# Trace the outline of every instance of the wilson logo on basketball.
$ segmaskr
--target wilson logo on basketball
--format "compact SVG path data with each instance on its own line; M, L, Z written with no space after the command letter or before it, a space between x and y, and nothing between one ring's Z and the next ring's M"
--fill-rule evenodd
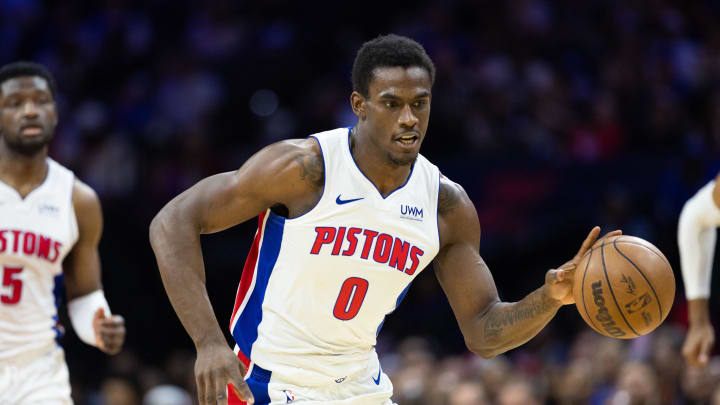
M625 332L616 326L616 325L608 311L607 307L605 305L605 300L603 296L602 281L598 281L591 284L592 288L593 299L598 308L596 318L601 324L604 330L613 337L625 336Z

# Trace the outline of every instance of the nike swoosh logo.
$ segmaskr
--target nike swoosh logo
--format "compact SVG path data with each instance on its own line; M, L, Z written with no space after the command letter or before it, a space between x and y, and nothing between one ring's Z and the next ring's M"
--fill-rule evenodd
M337 199L336 197L336 203L339 205L345 204L353 202L364 199L365 198L359 198L344 200L341 199L341 195L338 195Z
M381 377L382 370L380 366L380 368L378 374L377 379L373 377L371 377L375 384L378 385L379 385Z

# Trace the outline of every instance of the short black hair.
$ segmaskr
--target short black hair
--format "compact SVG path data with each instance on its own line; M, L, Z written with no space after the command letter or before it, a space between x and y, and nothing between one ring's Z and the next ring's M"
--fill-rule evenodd
M422 45L410 38L393 34L380 36L363 44L356 56L352 70L352 80L353 90L366 97L369 95L369 86L374 70L379 67L401 67L405 68L417 66L423 68L428 72L433 84L435 77L435 66Z
M44 66L38 63L23 61L19 61L4 65L0 69L0 86L7 80L19 77L30 76L37 76L43 78L47 81L49 88L54 99L56 98L56 84L53 76L49 70Z

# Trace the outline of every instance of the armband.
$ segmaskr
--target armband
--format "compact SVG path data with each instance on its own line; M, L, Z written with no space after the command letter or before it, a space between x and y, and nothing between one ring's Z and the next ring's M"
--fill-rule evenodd
M96 337L93 322L94 316L98 309L104 309L106 318L111 315L109 306L104 295L103 290L99 289L86 295L73 299L68 302L68 314L74 329L79 338L84 342L93 346L97 346Z

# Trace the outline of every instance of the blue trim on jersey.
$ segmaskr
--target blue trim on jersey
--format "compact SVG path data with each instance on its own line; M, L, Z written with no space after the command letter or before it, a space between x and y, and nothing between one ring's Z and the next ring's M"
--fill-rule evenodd
M401 293L398 297L397 299L395 308L383 318L383 320L378 327L376 333L376 337L378 336L382 327L384 323L385 317L396 310L397 308L404 299L412 283L412 280Z
M263 240L258 257L254 289L248 292L250 296L245 307L239 316L232 334L239 348L247 357L251 359L251 349L258 336L258 327L262 319L262 306L270 276L279 255L283 233L285 219L268 211L264 232Z
M268 385L270 381L272 373L271 371L264 369L256 364L254 364L251 374L246 381L253 395L256 405L265 405L270 403L270 399L268 389Z
M348 150L350 154L351 159L355 166L358 170L370 183L375 189L381 197L383 199L387 199L391 195L397 191L405 187L408 183L411 178L414 171L415 161L411 166L411 170L405 182L400 186L394 190L390 192L387 196L383 196L379 189L377 187L374 182L371 181L359 167L357 163L352 155L350 137L352 128L348 128Z
M56 334L55 339L59 344L59 340L63 337L64 333L59 323L57 313L58 309L62 303L65 292L64 274L62 273L54 277L54 286L53 290L54 300L56 308L56 315L53 316L53 320L55 323L52 328Z

